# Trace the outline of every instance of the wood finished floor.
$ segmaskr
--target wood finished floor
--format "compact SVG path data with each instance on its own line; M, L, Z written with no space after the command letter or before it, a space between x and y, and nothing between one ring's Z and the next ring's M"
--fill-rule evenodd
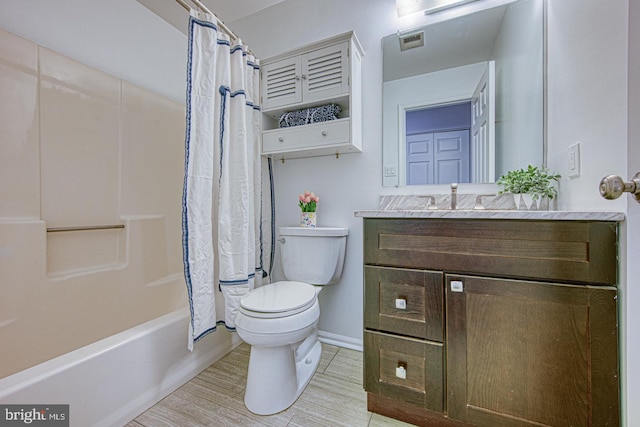
M298 400L288 410L269 416L258 416L248 411L243 402L250 348L246 343L241 345L174 392L129 423L124 427L179 427L204 426L208 427L237 426L312 427L318 426L373 427L396 426L410 426L408 424L369 412L366 407L366 395L362 386L362 352L324 344L321 362L314 376Z

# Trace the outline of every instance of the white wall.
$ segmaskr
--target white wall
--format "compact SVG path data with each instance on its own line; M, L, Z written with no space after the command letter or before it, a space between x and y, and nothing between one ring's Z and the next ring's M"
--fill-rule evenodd
M510 170L527 167L528 164L541 165L543 157L543 97L538 95L543 93L543 11L542 2L538 0L530 0L512 4L507 7L491 58L496 60L496 178Z

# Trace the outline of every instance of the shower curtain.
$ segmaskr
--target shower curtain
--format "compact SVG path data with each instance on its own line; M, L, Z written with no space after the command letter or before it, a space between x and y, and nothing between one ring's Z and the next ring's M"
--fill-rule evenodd
M273 235L271 165L260 156L261 116L259 108L259 63L238 40L231 42L227 34L219 30L215 16L192 10L190 19L187 70L185 161L185 174L183 196L183 245L184 271L191 313L188 349L193 350L193 344L223 323L228 330L235 330L235 320L240 298L256 286L267 280L272 264ZM218 307L221 296L224 300L223 310Z

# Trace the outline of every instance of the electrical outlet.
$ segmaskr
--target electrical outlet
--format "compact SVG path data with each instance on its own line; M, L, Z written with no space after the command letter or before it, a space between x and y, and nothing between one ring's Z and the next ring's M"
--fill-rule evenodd
M580 142L576 142L576 143L568 148L568 177L576 177L580 176Z

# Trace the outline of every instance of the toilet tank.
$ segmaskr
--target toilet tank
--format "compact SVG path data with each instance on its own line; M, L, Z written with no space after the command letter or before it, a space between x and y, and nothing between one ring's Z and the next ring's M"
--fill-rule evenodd
M296 227L280 227L279 231L282 265L284 274L287 279L316 285L326 285L338 282L342 273L348 232L348 228L320 227L316 228Z

